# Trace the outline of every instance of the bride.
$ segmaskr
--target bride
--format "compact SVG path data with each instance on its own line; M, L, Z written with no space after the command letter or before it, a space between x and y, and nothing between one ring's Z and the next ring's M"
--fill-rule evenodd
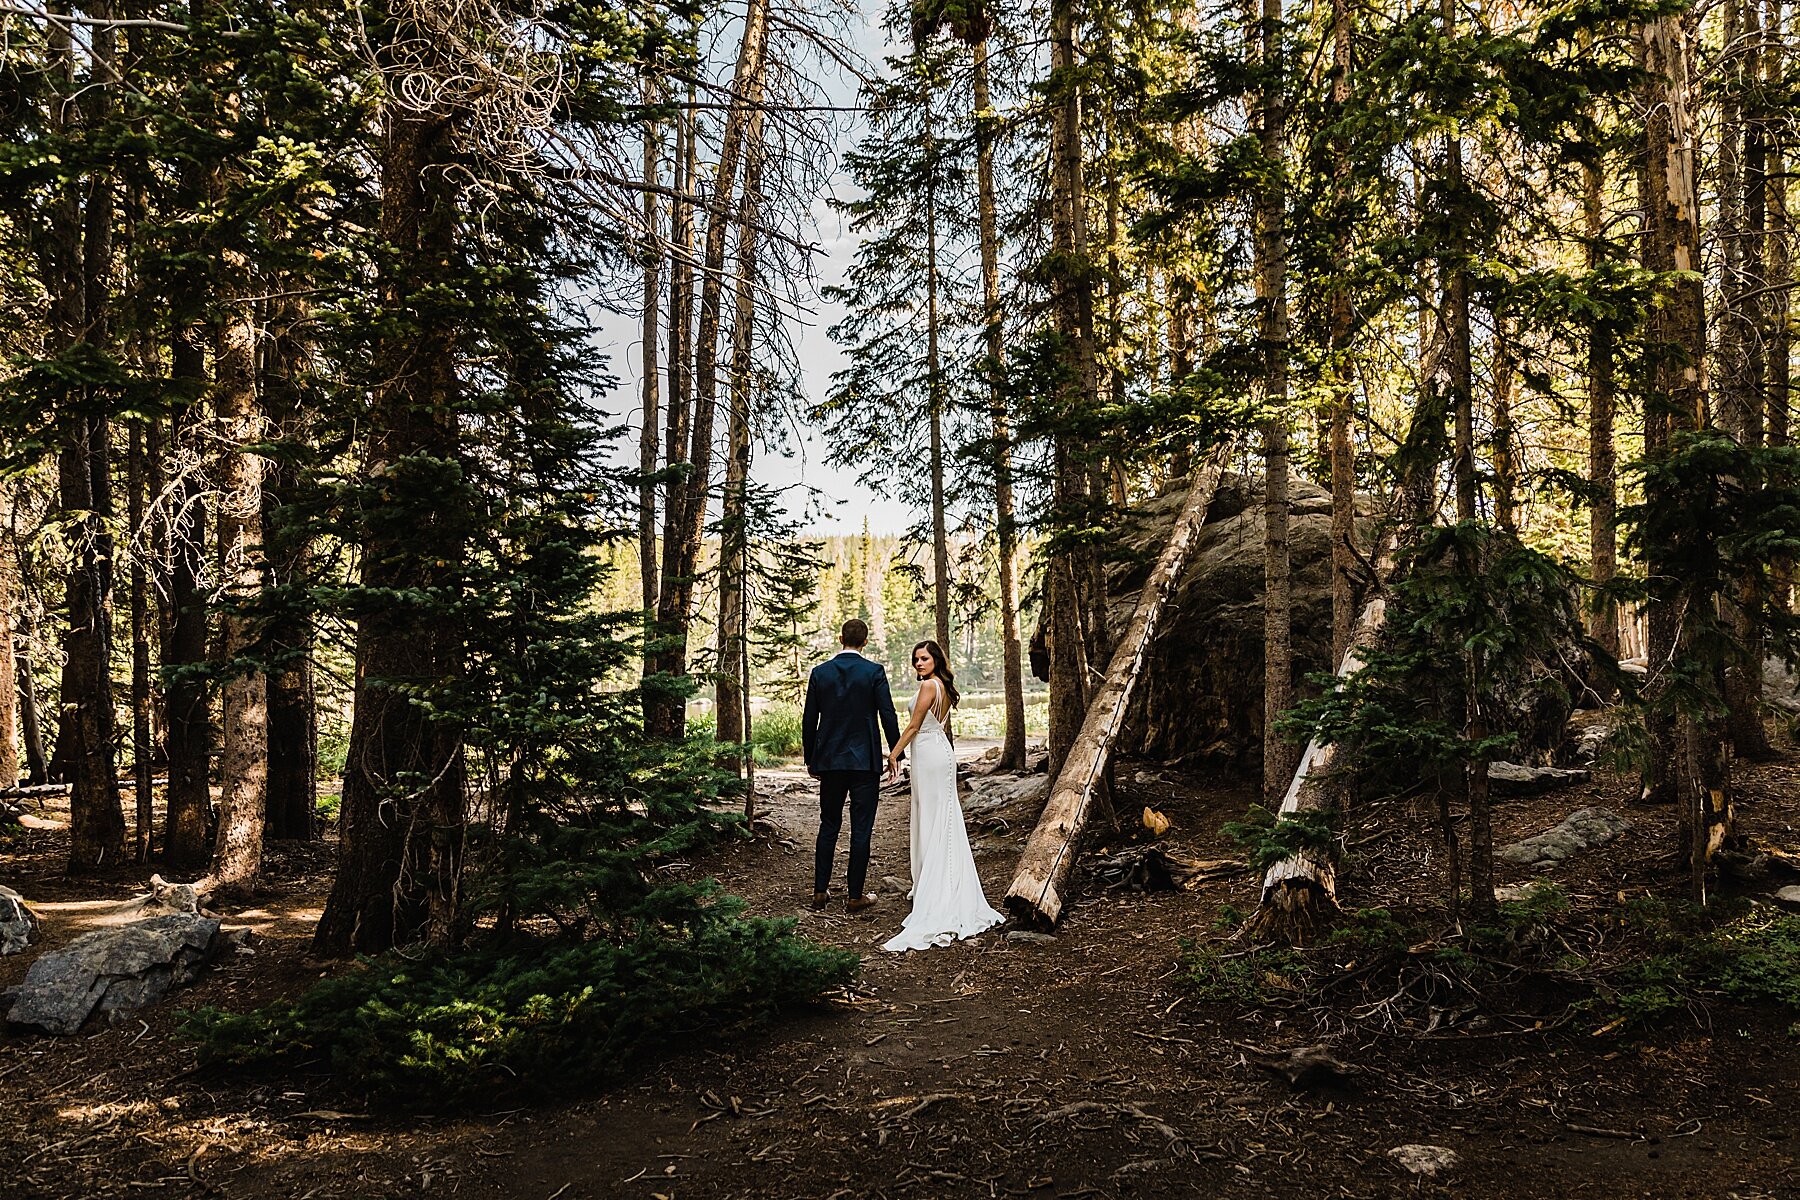
M889 951L902 951L942 945L980 933L1005 919L987 904L972 855L957 792L955 754L945 725L959 697L945 656L937 641L927 640L916 644L911 659L920 684L906 728L888 756L889 779L897 777L900 756L909 744L914 747L911 776L911 859L913 907L900 932L882 946Z

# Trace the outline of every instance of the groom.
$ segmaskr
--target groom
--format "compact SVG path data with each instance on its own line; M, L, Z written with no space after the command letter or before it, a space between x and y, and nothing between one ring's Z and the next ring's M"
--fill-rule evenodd
M841 627L841 652L810 672L804 709L802 735L804 758L809 774L820 781L820 828L816 845L813 908L824 908L846 797L850 808L851 832L846 911L856 913L873 905L877 898L863 893L884 758L880 738L884 729L889 747L898 744L900 731L884 668L861 654L869 636L866 623L852 618Z

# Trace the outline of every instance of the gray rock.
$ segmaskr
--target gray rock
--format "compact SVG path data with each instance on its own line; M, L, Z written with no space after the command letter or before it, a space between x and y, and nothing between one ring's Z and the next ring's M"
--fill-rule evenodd
M1775 892L1773 897L1776 902L1794 908L1800 908L1800 885L1788 885Z
M1498 761L1489 764L1487 773L1492 793L1501 796L1517 796L1534 795L1574 783L1586 782L1590 777L1589 770L1577 768L1535 767L1510 762Z
M38 918L29 908L20 894L7 887L0 886L0 955L10 955L22 952L36 939L40 931Z
M1579 853L1608 843L1632 827L1626 819L1606 808L1588 807L1576 811L1552 829L1504 847L1498 851L1499 857L1510 863L1533 870L1545 870Z
M1016 929L1007 932L1005 936L1007 941L1037 944L1053 943L1058 939L1053 935L1035 931L1020 929Z
M1264 510L1261 478L1230 473L1221 480L1150 650L1117 744L1120 755L1175 764L1260 770L1264 679ZM1289 538L1293 665L1297 679L1337 667L1331 660L1331 494L1313 483L1297 478L1290 483ZM1150 499L1120 515L1106 542L1110 628L1122 629L1186 499L1185 489ZM1528 750L1545 751L1559 743L1572 706L1573 675L1581 661L1575 623L1557 633L1560 651L1533 665L1530 682L1493 697ZM1048 662L1042 624L1032 639L1032 667L1038 678L1047 678ZM1359 527L1369 530L1380 514L1380 503L1371 496L1357 497ZM1300 684L1301 696L1315 694L1309 682Z
M1391 1149L1387 1154L1401 1168L1414 1175L1431 1178L1454 1168L1459 1160L1455 1152L1445 1147L1426 1144L1405 1144Z
M54 1034L75 1034L94 1013L124 1013L155 1002L196 976L215 951L221 922L189 913L176 913L85 934L61 948L41 955L31 966L23 984L11 992L10 1023Z
M1578 761L1592 765L1598 758L1612 732L1609 726L1598 724L1591 724L1582 729L1576 742L1575 755Z

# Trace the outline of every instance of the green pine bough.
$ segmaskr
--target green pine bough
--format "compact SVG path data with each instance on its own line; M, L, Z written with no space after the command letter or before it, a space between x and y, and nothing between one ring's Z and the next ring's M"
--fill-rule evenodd
M329 1069L345 1087L390 1107L443 1109L501 1098L541 1099L602 1085L700 1033L748 1028L787 1008L812 1003L855 978L859 960L853 952L822 947L794 933L794 921L744 916L741 901L681 885L655 896L658 913L626 939L528 942L407 959L392 955L364 961L345 974L321 982L299 997L241 1015L208 1008L189 1015L184 1032L200 1041L202 1064L229 1067L261 1066L284 1070Z

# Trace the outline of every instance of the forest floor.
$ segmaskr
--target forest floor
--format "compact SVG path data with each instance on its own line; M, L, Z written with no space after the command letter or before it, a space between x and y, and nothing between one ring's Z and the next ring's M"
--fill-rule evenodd
M447 1118L373 1114L325 1077L236 1077L194 1070L195 1048L175 1034L182 1006L242 1008L296 992L330 968L307 957L307 940L330 876L331 843L278 848L262 905L230 916L257 929L253 955L228 956L178 999L107 1029L70 1039L0 1036L0 1110L10 1159L0 1193L16 1200L100 1196L625 1198L796 1197L1382 1197L1386 1196L1800 1198L1800 1048L1791 1013L1708 1003L1642 1031L1596 1035L1571 1023L1460 1022L1430 1033L1362 1011L1202 1002L1182 982L1183 939L1210 934L1226 904L1248 909L1256 897L1250 876L1210 880L1187 892L1084 892L1051 940L1011 940L1001 930L946 948L894 957L878 950L907 910L897 893L858 917L805 907L816 806L802 776L777 770L761 776L769 822L755 837L691 864L766 914L796 916L806 934L864 955L855 993L761 1029L696 1044L599 1093ZM1498 805L1498 843L1547 829L1576 808L1603 803L1635 824L1621 839L1549 873L1578 906L1654 890L1678 893L1672 812L1633 804L1627 780L1603 774L1592 783ZM1428 911L1440 885L1439 843L1423 801L1354 816L1344 902ZM1237 853L1218 828L1247 810L1251 786L1205 774L1124 764L1119 771L1119 812L1154 806L1174 822L1163 843L1203 860ZM50 945L79 932L83 905L140 892L143 872L75 883L62 877L63 834L45 826L0 849L0 879L39 904ZM1800 836L1769 821L1800 793L1800 761L1790 749L1780 762L1742 765L1740 815L1745 828L1792 847ZM1324 1042L1356 1074L1324 1087L1295 1086L1258 1065L1264 1054ZM989 896L1002 893L1028 826L971 820ZM889 794L880 809L871 882L907 873L906 798ZM1433 1181L1406 1175L1387 1152L1409 1142L1449 1147L1461 1164ZM0 962L0 987L22 978L29 954ZM1147 838L1097 827L1095 849Z

